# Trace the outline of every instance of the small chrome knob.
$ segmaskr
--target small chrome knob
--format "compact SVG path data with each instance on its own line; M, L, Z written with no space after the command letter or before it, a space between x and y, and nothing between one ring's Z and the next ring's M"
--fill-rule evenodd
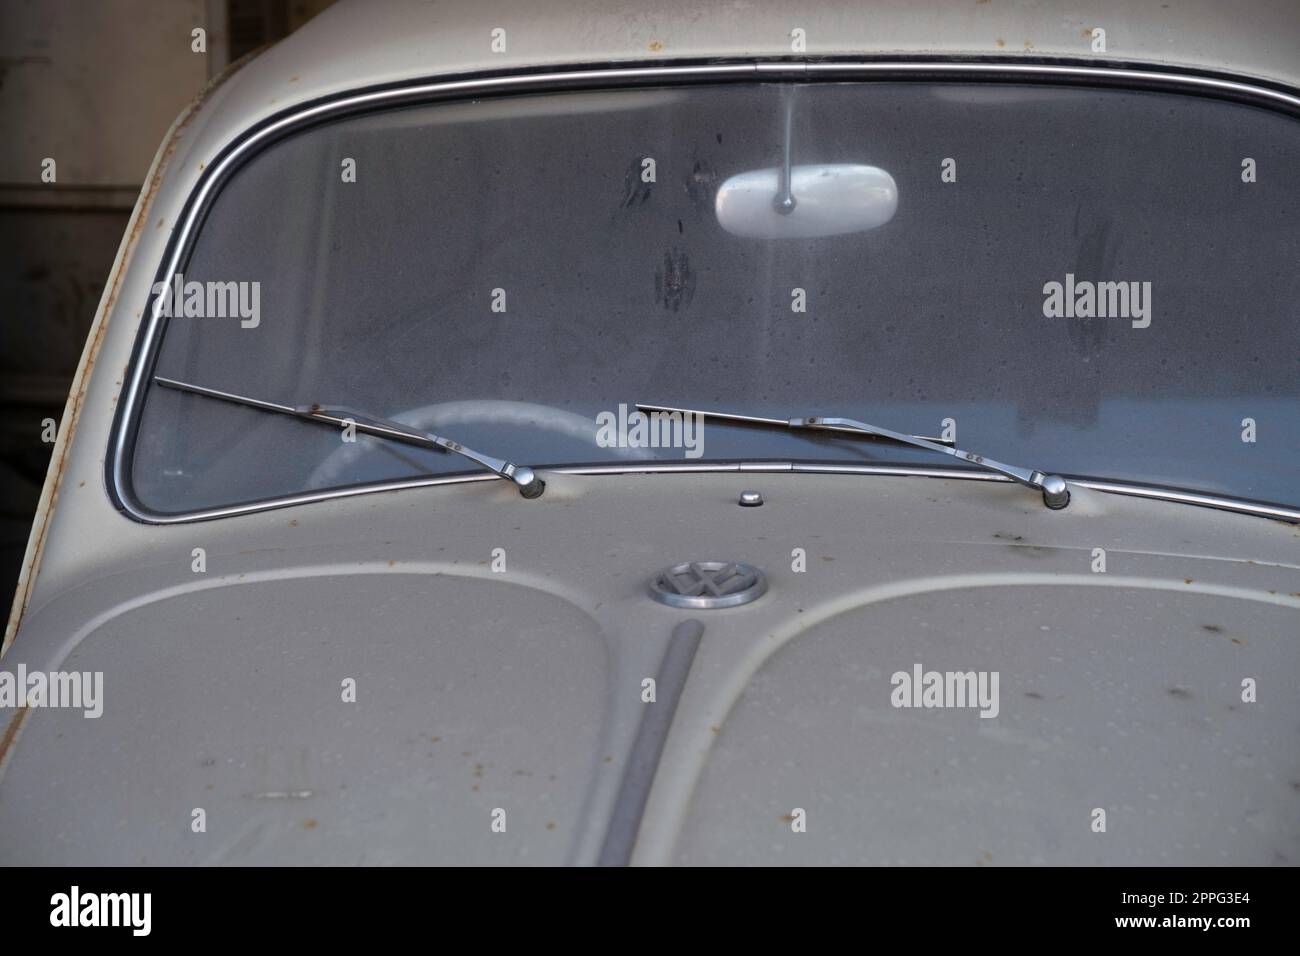
M743 507L757 507L763 505L763 498L759 492L750 490L746 490L741 493L739 500L739 504Z
M1055 475L1047 475L1042 479L1041 486L1045 505L1050 509L1055 510L1063 509L1069 504L1070 495L1066 481L1062 477Z
M545 482L530 468L526 466L518 466L511 475L511 479L516 485L522 497L529 499L534 499L541 496L545 488Z

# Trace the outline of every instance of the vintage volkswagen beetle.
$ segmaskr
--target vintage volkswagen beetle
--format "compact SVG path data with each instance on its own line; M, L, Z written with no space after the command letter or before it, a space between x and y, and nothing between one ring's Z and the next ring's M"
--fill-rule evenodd
M5 642L6 673L103 676L98 712L20 696L1 712L0 861L55 864L504 863L1272 864L1300 860L1300 531L1300 376L1296 376L1300 190L1296 11L1281 5L1145 4L956 5L941 18L923 5L643 4L616 0L560 15L539 5L344 3L227 75L177 121L160 150L116 262L67 408Z

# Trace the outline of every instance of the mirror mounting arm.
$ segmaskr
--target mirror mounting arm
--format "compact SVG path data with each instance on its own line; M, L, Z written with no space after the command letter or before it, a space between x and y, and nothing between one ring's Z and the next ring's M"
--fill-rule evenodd
M787 92L785 103L783 161L781 166L779 190L774 199L774 206L779 214L788 215L793 212L797 204L792 192L792 134L794 90L790 88Z

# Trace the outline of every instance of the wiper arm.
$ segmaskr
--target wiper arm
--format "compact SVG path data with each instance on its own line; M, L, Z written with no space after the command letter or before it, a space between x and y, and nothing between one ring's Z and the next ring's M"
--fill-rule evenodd
M456 453L478 464L514 484L524 498L537 498L544 492L545 484L533 469L475 451L453 440L382 418L339 407L328 407L317 404L293 406L252 398L154 375L154 381L161 386L305 420L342 427L351 424L359 432L381 438Z
M642 404L638 403L636 407L643 412L676 412L743 424L797 429L828 430L872 435L897 442L946 454L1004 475L1022 484L1040 491L1046 506L1054 510L1065 508L1071 499L1067 484L1061 476L1003 463L990 458L961 450L928 438L905 434L848 418L818 416L787 419L779 419Z

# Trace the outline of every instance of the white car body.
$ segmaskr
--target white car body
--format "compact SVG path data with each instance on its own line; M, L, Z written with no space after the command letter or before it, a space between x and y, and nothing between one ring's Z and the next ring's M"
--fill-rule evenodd
M340 97L383 97L410 85L464 84L465 93L563 69L605 70L610 82L681 68L793 75L828 57L861 58L845 75L878 69L1043 75L1116 71L1141 84L1147 72L1203 91L1300 104L1300 14L1294 4L1151 3L952 4L941 12L917 3L566 3L562 15L527 3L342 3L217 81L175 124L158 153L105 290L63 420L4 644L4 670L103 672L103 716L36 707L0 712L0 862L50 864L512 863L1269 864L1300 860L1300 534L1291 511L1080 481L1059 513L1016 484L941 467L872 474L809 474L769 467L546 473L547 494L532 502L485 475L336 494L177 520L124 512L112 492L116 408L143 386L131 356L150 320L150 290L213 167L287 117ZM1002 675L996 720L966 709L918 715L889 706L890 674L912 665L967 670L975 657ZM769 591L744 608L693 611L651 601L646 585L666 565L715 558L762 568ZM646 704L643 681L661 676L678 700ZM805 31L807 54L790 61L794 29ZM1242 702L1242 680L1258 681L1258 702ZM762 508L738 507L739 494L760 491ZM506 52L492 52L494 29L506 29ZM356 680L356 703L339 700L346 680ZM1100 26L1107 53L1092 50Z

